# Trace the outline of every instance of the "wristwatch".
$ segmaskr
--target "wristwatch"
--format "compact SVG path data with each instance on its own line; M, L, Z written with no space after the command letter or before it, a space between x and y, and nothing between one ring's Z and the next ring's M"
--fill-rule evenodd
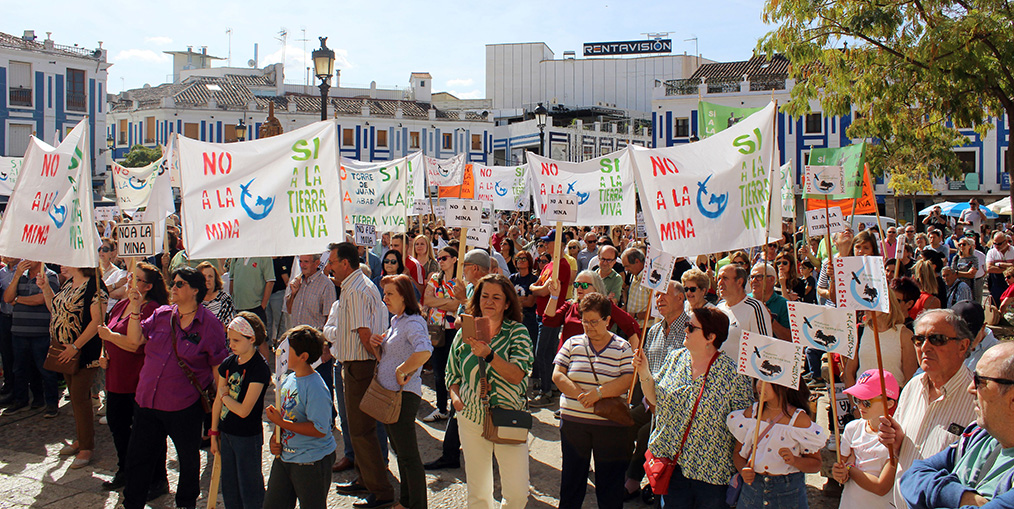
M495 353L491 350L489 354L483 358L484 362L488 363L487 364L491 363L494 358Z

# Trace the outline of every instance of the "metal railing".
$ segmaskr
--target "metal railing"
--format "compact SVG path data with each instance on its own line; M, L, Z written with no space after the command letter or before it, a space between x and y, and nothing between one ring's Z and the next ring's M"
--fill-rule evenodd
M67 109L74 111L86 111L87 101L86 93L82 92L72 92L68 91L66 95L67 103Z
M25 106L30 107L32 104L32 88L20 88L11 88L9 92L9 104L12 106Z
M750 91L759 91L782 90L786 89L786 85L787 75L771 75L769 76L756 76L750 78Z
M698 93L699 80L695 79L676 79L672 80L666 80L664 83L666 94L667 96L682 95L694 95Z
M707 93L711 94L716 93L736 93L741 91L742 77L719 77L717 78L712 78L707 80Z

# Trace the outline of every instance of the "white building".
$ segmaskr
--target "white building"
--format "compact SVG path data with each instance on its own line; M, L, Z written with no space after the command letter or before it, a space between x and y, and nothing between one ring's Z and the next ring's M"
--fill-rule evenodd
M107 71L111 64L106 61L107 51L101 47L94 49L56 44L48 32L45 40L39 41L33 30L26 30L21 37L0 33L0 87L4 92L0 96L0 155L11 157L23 156L33 134L50 144L56 144L87 115L92 150L90 155L95 185L101 186L106 164L96 157L106 150L106 106L105 102Z

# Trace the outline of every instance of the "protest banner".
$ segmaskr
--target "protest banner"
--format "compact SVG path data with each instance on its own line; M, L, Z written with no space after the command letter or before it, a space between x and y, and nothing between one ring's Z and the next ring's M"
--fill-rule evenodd
M528 198L531 192L530 187L530 174L527 166L486 166L478 164L472 164L472 173L475 184L472 198L490 202L494 210L513 211L526 211L530 209Z
M642 239L646 237L646 229L644 221L644 215L643 211L639 211L636 213L635 234L635 238Z
M178 160L174 158L175 144L171 141L169 146L164 149L157 175L152 183L144 211L135 213L134 221L147 221L155 223L154 234L154 242L156 253L160 253L171 248L165 243L169 240L166 235L166 219L174 213L176 209L172 187L172 174L174 165L178 173Z
M469 228L467 229L466 240L466 247L483 248L488 249L490 246L490 240L492 233L492 228L490 224L483 223L477 227Z
M166 170L166 155L147 166L136 168L129 168L121 166L114 161L111 164L113 179L113 185L119 207L124 210L133 210L147 206L154 182Z
M428 156L422 156L422 163L424 167L426 178L426 185L443 187L461 185L464 176L465 164L465 154L463 153L450 158L444 159L439 159Z
M798 388L799 380L802 373L804 363L803 346L798 344L744 330L741 336L737 366L737 372L768 383L773 383L794 389Z
M882 257L865 256L837 257L833 262L837 301L837 307L850 310L873 311L889 312L889 289Z
M754 113L763 109L762 107L744 108L746 107L732 107L703 101L699 101L698 132L701 139L707 138L732 126Z
M807 211L807 231L810 236L823 236L829 233L833 234L845 230L848 223L843 219L840 207L834 207L826 210L822 209Z
M804 183L803 190L804 196L808 198L828 196L838 193L842 193L846 185L846 180L842 166L804 165Z
M4 219L0 225L0 253L10 257L77 267L98 267L98 250L100 239L94 226L91 169L87 118L84 118L55 148L34 137L30 139L21 170L7 206Z
M837 308L799 302L788 301L788 309L790 326L793 342L804 346L842 355L849 358L854 358L858 341L857 336L857 327L854 312Z
M354 224L373 224L380 232L407 232L406 219L409 215L417 197L417 193L424 188L418 181L423 175L416 170L418 163L418 153L394 160L369 163L342 158L339 173L345 229L351 230Z
M358 224L354 224L354 237L356 245L371 248L376 245L376 229L374 225Z
M784 218L796 218L796 209L794 187L794 179L792 162L790 161L780 167L782 216Z
M573 195L559 194L552 194L546 196L543 201L542 212L541 218L544 223L549 223L556 222L558 230L562 223L569 223L576 224L578 216L578 202L579 198Z
M103 207L98 207L94 208L94 219L97 221L110 221L114 220L116 215L120 214L120 208L116 206L105 206Z
M482 202L477 200L457 199L446 199L446 210L445 225L448 227L471 228L476 228L482 225L482 217L481 217L483 206Z
M654 292L668 292L667 284L671 277L674 268L676 257L652 247L648 246L644 270L647 277L641 277L641 286L653 290L652 299L654 301Z
M23 158L19 157L6 157L0 156L0 196L11 196L23 163Z
M604 156L577 163L557 161L527 152L528 170L531 176L531 193L534 198L537 217L546 222L542 217L546 203L546 196L552 194L572 194L578 197L578 210L577 223L587 225L623 225L635 223L636 201L633 170L628 151L624 149Z
M671 147L654 149L628 147L636 170L637 186L650 244L676 256L688 256L757 246L768 242L768 224L772 225L770 235L781 239L781 207L769 207L772 187L780 193L780 173L777 167L777 151L774 125L776 106L773 103L730 128L698 142Z
M853 199L861 197L863 182L863 172L865 161L865 142L842 147L832 148L815 148L810 151L808 166L828 166L841 167L842 179L842 186L835 192L827 196L828 199ZM804 197L808 194L804 189ZM822 197L828 193L820 193Z
M181 183L179 157L178 145L176 141L179 137L179 133L171 133L167 145L162 148L164 169L169 170L170 180L170 184L172 188L181 188Z
M118 249L117 254L121 257L148 257L156 255L154 240L154 224L149 222L139 222L137 223L120 223L116 224Z
M863 181L860 198L856 200L851 198L835 199L830 199L826 197L806 199L806 209L811 210L822 209L826 203L828 207L839 207L850 212L854 209L854 214L871 214L878 213L877 203L870 177L869 169L865 168L863 174Z
M338 160L336 130L333 122L323 121L276 136L245 142L222 144L202 142L184 137L177 138L182 182L182 209L184 240L190 258L217 258L295 255L320 251L321 247L343 233L341 201L334 199L340 195L337 167Z

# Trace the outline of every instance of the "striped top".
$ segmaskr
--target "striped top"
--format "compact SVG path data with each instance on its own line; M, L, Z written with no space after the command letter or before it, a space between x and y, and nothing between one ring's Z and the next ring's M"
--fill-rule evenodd
M566 370L567 376L573 382L584 392L593 391L598 387L626 375L634 373L632 362L633 354L629 343L613 333L609 343L600 351L595 350L586 334L579 334L567 339L555 357L554 364ZM562 419L590 424L619 426L619 424L594 414L594 407L590 408L585 407L577 400L562 393L560 406ZM594 362L594 374L591 368ZM625 397L626 392L620 396Z
M662 365L669 353L682 348L686 335L686 325L691 319L685 310L666 328L665 319L661 320L650 328L645 338L645 351L650 371L655 378L659 375Z
M331 343L332 354L339 362L373 360L374 358L361 343L358 329L367 328L374 334L380 334L388 328L388 312L376 287L358 267L340 285L340 297L331 307L330 313L323 330L324 335Z
M743 330L754 332L767 336L772 336L771 315L762 302L748 296L736 304L731 306L724 300L717 305L718 309L726 313L730 321L729 334L727 340L721 345L721 350L732 359L738 359L741 334Z
M329 312L336 299L336 292L333 282L322 271L316 271L307 278L301 272L297 277L302 279L299 291L293 296L289 326L308 325L318 330L322 329L329 317ZM286 303L292 292L291 283L285 290Z
M509 320L504 320L499 331L491 340L491 347L496 354L522 370L524 376L520 384L510 384L494 369L487 365L486 376L490 385L489 402L490 406L514 410L525 410L527 403L526 390L528 386L528 378L534 358L533 351L533 344L527 329L523 324ZM483 422L485 415L482 403L479 396L480 375L477 357L472 354L471 347L463 342L460 328L452 343L446 369L446 384L449 388L453 385L459 385L459 394L464 404L461 414L473 422L479 424Z
M18 303L13 306L11 333L22 336L49 336L51 314L45 304L34 306ZM36 279L23 274L17 278L17 297L25 297L39 294L43 291L36 284ZM47 279L54 293L59 291L60 287L57 275L53 270L45 269Z

